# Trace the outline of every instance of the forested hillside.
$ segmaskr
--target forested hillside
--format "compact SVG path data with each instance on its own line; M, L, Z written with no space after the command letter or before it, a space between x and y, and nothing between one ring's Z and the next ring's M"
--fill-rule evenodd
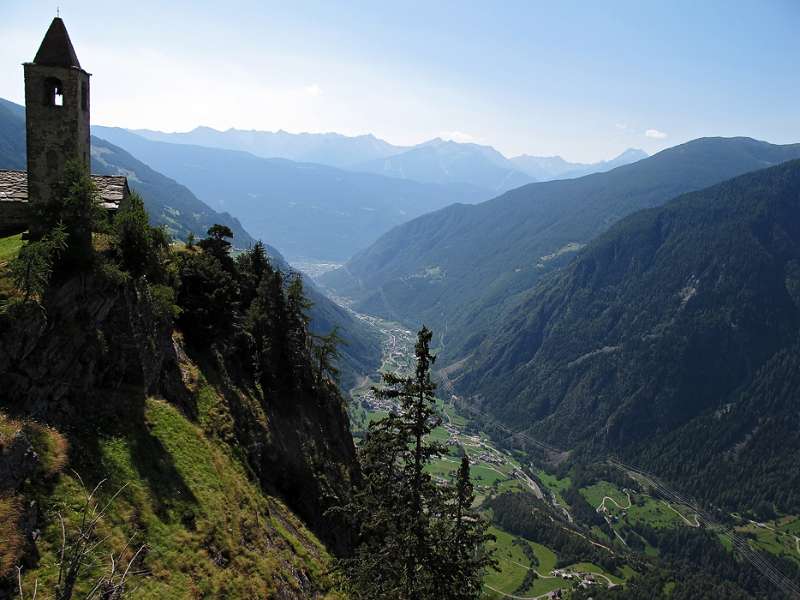
M568 268L552 274L524 298L492 335L479 344L455 377L460 392L504 421L563 448L576 448L591 455L618 453L655 471L702 499L732 510L760 505L790 513L800 512L800 480L797 473L800 424L796 408L800 315L800 160L739 177L627 218L583 250Z
M506 320L505 311L515 308L519 295L531 289L544 274L562 267L574 257L577 250L622 218L640 209L661 205L683 192L700 189L739 174L800 157L800 145L778 146L746 138L703 138L672 148L633 164L578 179L531 184L475 206L456 205L419 218L389 232L368 249L354 257L343 268L325 275L321 280L339 294L356 299L357 309L416 326L422 321L441 333L442 360L449 362L464 358Z
M0 167L7 169L17 169L22 170L26 169L26 162L25 149L26 145L25 132L25 117L24 108L0 98Z

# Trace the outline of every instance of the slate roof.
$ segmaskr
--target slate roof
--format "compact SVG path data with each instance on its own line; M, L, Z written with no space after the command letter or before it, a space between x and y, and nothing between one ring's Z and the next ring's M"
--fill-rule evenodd
M46 33L44 38L33 61L34 64L45 66L72 67L81 68L78 59L63 21L60 17L55 17L52 22Z
M23 171L0 171L0 202L16 201L27 202L28 198L27 187L27 172Z
M98 192L98 198L103 207L110 210L117 209L123 199L130 194L126 176L91 175ZM0 170L0 202L28 202L27 177L27 172L12 170Z
M127 197L130 193L127 181L127 177L123 176L92 175L92 179L98 191L98 196L102 206L107 209L117 209L123 199Z

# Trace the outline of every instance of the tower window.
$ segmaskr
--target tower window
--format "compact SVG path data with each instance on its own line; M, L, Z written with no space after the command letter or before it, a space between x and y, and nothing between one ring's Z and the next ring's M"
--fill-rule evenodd
M56 78L45 78L44 101L45 106L56 106L60 107L63 106L63 86L61 81Z
M87 111L89 110L89 105L88 86L86 82L81 82L81 104L82 110Z

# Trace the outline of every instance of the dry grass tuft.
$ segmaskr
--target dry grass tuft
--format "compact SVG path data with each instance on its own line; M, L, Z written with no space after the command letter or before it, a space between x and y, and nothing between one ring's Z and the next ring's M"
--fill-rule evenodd
M21 531L22 507L21 499L15 495L0 496L0 578L10 575L18 563L23 553L25 542L24 537Z

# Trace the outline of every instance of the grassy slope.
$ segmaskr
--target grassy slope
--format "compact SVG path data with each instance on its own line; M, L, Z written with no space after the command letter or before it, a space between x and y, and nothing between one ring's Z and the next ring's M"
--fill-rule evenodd
M7 237L0 237L0 305L16 293L13 284L9 275L8 262L17 256L18 252L24 243L21 238L21 234Z
M287 593L289 598L323 597L330 585L325 576L329 558L324 548L279 500L265 495L252 480L230 446L205 434L201 423L231 419L224 404L208 386L204 390L199 423L190 422L175 406L151 397L145 403L145 427L131 427L123 434L97 439L98 467L108 478L100 490L101 504L125 485L106 516L98 533L109 540L104 545L104 556L112 550L129 559L134 548L146 543L147 549L142 568L146 574L135 578L135 598L187 598L206 597L251 598ZM66 470L51 490L37 489L40 503L49 513L38 548L41 556L37 567L25 573L28 587L38 578L40 588L51 589L57 574L54 566L60 533L55 512L63 513L70 524L77 516L84 493L75 475ZM94 576L107 566L104 559L90 570ZM91 577L85 577L81 586L84 590Z
M23 244L22 238L22 234L18 234L13 236L5 237L0 238L0 263L6 262L14 258Z

